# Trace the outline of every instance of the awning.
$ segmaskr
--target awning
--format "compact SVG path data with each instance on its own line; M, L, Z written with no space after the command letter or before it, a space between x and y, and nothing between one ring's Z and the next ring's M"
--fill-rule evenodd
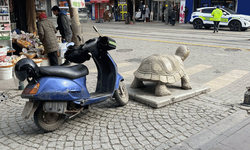
M90 0L90 3L109 3L109 0Z

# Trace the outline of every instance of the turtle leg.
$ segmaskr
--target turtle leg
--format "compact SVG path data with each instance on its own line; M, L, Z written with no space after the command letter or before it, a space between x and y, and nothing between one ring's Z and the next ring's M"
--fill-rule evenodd
M140 88L145 87L142 81L135 77L134 78L133 82L132 82L130 87L133 88Z
M155 89L155 95L158 96L164 96L171 95L171 93L168 89L164 83L160 82L158 82Z
M192 88L189 82L190 80L187 74L185 74L181 79L181 84L183 89L187 90L188 89L192 89Z

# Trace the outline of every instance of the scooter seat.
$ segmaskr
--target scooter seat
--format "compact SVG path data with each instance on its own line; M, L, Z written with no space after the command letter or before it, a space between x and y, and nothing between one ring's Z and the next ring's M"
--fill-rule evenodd
M72 79L76 79L89 74L88 68L84 65L80 64L82 65L77 65L68 67L62 66L53 66L39 67L39 75L44 77L45 76L49 76L62 77Z

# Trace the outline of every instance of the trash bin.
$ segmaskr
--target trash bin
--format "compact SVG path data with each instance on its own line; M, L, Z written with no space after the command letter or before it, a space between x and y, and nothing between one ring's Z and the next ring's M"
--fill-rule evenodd
M125 24L130 24L130 15L129 11L126 15L125 13Z

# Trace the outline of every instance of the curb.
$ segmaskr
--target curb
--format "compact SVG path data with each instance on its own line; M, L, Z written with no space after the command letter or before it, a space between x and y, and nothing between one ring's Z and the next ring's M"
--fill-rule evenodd
M226 118L211 126L197 134L192 136L186 140L179 144L175 145L175 146L170 148L170 150L195 150L193 149L207 150L212 148L218 144L220 142L232 135L238 130L242 127L249 123L250 118L248 118L247 112L244 110L240 110L238 111L232 115Z

